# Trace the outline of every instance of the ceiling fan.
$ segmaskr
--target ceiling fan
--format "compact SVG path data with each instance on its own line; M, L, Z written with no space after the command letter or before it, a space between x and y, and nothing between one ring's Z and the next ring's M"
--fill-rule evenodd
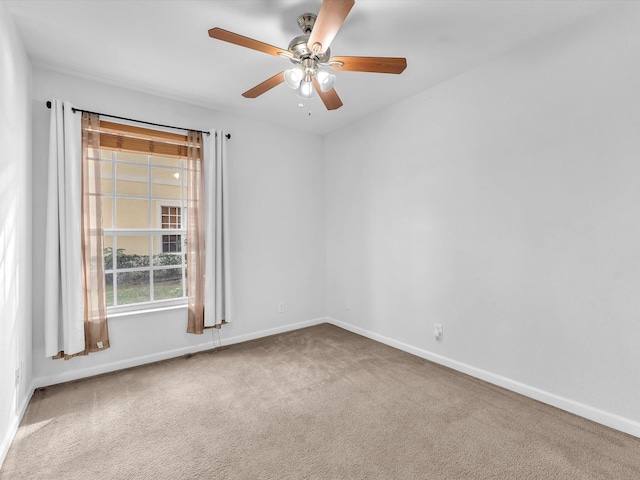
M328 110L340 108L343 104L334 88L335 76L326 69L378 73L399 74L403 72L407 64L405 58L386 57L365 57L343 56L331 57L329 46L355 3L355 0L323 0L318 16L307 12L298 18L297 22L303 33L292 40L286 50L216 27L207 31L210 37L272 55L289 59L295 66L290 69L280 72L242 94L245 98L255 98L283 82L297 91L300 98L299 106L302 106L302 100L312 98L315 90Z

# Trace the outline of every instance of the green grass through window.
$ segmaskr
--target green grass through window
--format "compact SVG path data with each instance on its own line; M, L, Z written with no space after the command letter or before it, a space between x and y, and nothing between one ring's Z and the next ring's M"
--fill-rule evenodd
M137 303L150 301L150 285L132 285L122 284L118 286L118 297L117 299L118 305L127 305ZM164 300L169 299L182 298L182 284L181 279L158 282L154 282L154 300ZM106 302L108 307L114 306L113 291L112 285L107 285L106 296Z

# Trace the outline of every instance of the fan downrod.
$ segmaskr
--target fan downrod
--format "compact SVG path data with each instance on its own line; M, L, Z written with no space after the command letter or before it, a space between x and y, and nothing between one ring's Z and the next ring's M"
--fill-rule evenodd
M297 21L298 25L304 34L310 34L314 26L317 16L311 13L304 13L298 17Z

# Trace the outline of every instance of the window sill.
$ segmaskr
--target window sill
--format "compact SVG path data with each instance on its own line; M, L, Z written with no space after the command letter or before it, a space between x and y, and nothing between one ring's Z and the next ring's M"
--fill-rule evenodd
M185 309L189 306L185 303L183 304L173 305L140 309L121 311L112 312L112 313L107 312L107 318L110 319L135 316L175 310Z

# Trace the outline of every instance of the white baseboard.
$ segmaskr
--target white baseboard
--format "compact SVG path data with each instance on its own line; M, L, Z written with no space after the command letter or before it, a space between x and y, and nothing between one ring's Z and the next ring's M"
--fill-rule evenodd
M69 372L35 378L33 384L35 388L40 388L107 373L186 355L208 350L215 347L210 340L203 343L131 358L103 364ZM295 330L327 322L325 317L319 318L250 333L221 339L221 345L226 346L289 331Z
M236 336L222 341L223 346L234 344L265 337L277 334L300 329L325 323L329 323L327 317L322 317L305 321L264 330L247 334Z
M501 387L598 423L640 438L640 422L605 411L522 383L514 380L440 355L375 333L332 318L328 317L327 322L344 329L398 349Z
M10 425L6 433L0 443L0 468L1 468L22 420L35 389L33 382L32 382L27 390L27 394L20 405L13 420Z

